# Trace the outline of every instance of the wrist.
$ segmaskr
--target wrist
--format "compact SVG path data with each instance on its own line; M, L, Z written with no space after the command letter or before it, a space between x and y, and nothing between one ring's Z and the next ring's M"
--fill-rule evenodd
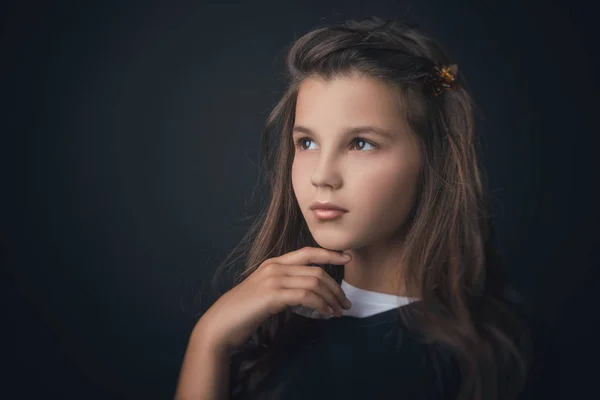
M231 352L220 336L211 331L207 325L201 320L200 320L194 328L192 335L192 340L196 342L206 351L219 356L230 356Z

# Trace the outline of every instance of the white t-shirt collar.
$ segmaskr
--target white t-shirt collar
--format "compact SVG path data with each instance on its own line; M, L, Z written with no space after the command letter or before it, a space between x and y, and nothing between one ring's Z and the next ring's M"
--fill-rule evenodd
M352 304L352 307L348 310L342 309L344 316L350 316L359 318L363 318L406 305L418 299L403 296L399 296L361 289L349 284L343 278L340 287L344 292ZM311 318L322 319L335 318L332 316L321 315L318 311L302 306L292 307L292 312Z

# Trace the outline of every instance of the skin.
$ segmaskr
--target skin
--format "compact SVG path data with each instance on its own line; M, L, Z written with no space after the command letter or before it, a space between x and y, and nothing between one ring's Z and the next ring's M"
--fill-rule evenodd
M416 188L421 162L417 139L408 127L401 111L399 91L388 84L367 76L354 75L350 77L338 77L328 82L316 77L307 78L299 87L293 135L295 150L292 168L292 185L299 207L314 238L321 247L351 254L353 259L344 266L344 280L355 287L387 294L404 295L401 282L401 266L398 261L403 250L405 223L414 205ZM328 221L319 220L308 207L315 201L334 203L348 210L341 218ZM389 133L389 137L372 132L346 133L348 127L373 126ZM300 131L299 127L310 128L310 133ZM305 137L301 143L295 141Z

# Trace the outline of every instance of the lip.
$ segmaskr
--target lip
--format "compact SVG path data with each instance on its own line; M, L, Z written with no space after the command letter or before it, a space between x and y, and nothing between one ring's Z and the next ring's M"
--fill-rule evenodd
M315 209L314 208L313 213L318 219L323 220L333 220L339 218L345 214L347 212L335 209Z
M313 202L309 208L310 209L314 211L321 210L332 210L339 211L343 213L349 211L342 207L330 202L320 202L316 201L318 202Z

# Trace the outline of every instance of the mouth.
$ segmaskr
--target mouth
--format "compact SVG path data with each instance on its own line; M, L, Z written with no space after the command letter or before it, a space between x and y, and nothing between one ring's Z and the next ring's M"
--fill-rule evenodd
M330 220L334 220L342 217L346 212L346 211L339 210L335 209L326 209L316 208L318 209L313 209L313 213L317 219L326 221Z
M349 211L348 210L332 202L327 201L323 202L319 201L315 201L310 205L309 209L314 210L318 209L327 210L337 210L345 212Z

